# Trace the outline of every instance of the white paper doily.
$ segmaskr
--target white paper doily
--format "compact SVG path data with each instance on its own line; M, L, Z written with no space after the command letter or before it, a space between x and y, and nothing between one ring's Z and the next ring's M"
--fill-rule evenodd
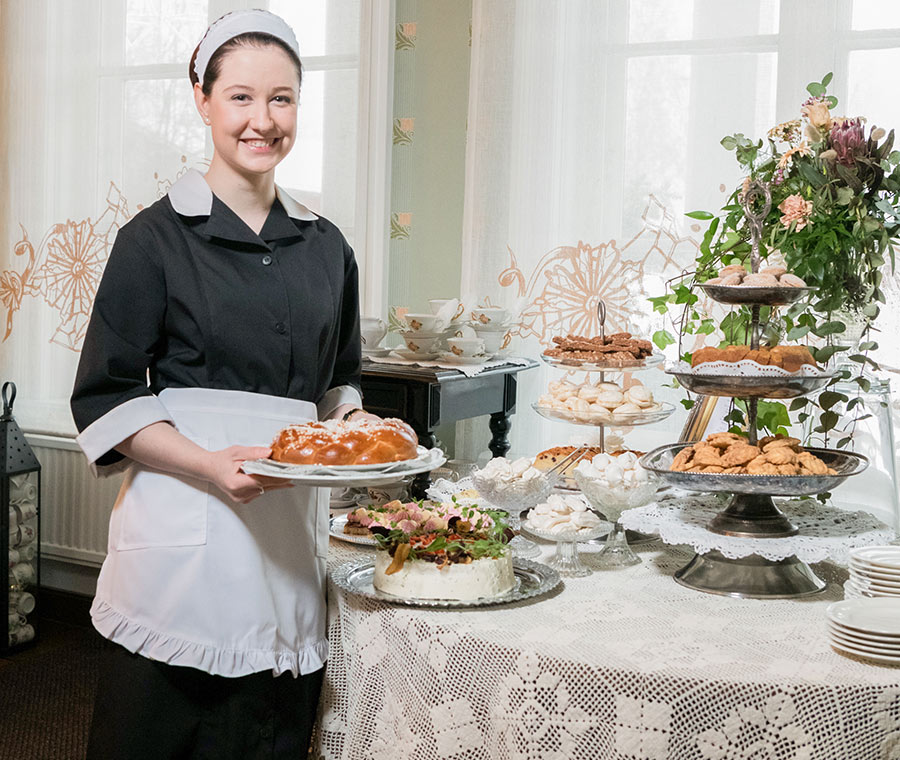
M742 360L737 362L716 361L703 363L693 367L686 362L681 361L668 367L666 372L700 375L732 376L753 377L762 376L785 377L825 377L833 375L833 370L816 368L810 365L804 365L800 371L790 372L780 367L771 365L763 365L750 360Z
M869 513L862 511L846 511L812 500L775 499L775 503L800 531L797 536L782 538L747 538L719 535L706 529L707 523L728 503L713 496L676 492L671 497L648 505L623 512L621 522L624 527L641 532L658 534L663 542L674 545L689 545L700 555L716 550L732 560L755 554L769 560L778 560L794 556L804 562L813 563L828 560L844 565L848 563L850 550L861 546L885 544L895 540L895 532Z

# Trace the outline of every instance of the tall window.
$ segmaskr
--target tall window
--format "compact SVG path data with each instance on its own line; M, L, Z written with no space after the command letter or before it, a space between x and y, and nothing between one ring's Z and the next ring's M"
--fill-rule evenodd
M17 410L20 423L27 431L69 435L75 432L67 405L94 291L118 228L139 210L159 199L188 168L203 168L213 154L210 136L196 112L186 69L193 50L209 23L228 11L244 7L265 7L285 18L297 34L304 68L297 145L276 172L276 181L306 205L337 223L353 246L360 228L365 233L365 208L357 208L358 185L367 181L358 157L368 123L357 105L368 63L361 58L374 12L357 0L101 0L91 3L67 0L45 4L14 0L4 11L1 54L13 107L1 116L10 148L7 234L0 249L0 340L0 378L15 379L20 388Z

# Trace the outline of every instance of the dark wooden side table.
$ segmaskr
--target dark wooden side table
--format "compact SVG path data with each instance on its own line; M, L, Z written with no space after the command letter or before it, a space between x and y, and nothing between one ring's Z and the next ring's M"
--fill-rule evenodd
M532 360L526 365L508 364L486 370L473 377L467 377L459 371L379 363L363 359L361 379L364 409L380 416L397 417L409 423L417 433L421 445L431 448L436 445L434 431L439 425L482 415L490 415L489 425L492 435L489 448L495 457L505 455L509 449L510 416L515 412L518 373L537 366L538 362ZM428 472L414 477L411 491L414 498L424 498L430 479Z

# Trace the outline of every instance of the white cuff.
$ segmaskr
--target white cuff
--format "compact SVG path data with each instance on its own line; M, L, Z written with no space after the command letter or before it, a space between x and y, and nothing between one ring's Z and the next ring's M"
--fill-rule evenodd
M319 420L327 419L330 414L338 407L345 404L352 404L358 407L362 407L362 398L359 390L350 385L344 385L329 389L317 403L317 411Z
M142 428L159 421L165 421L174 424L172 417L156 396L141 396L115 407L90 425L76 437L76 441L87 457L92 471L96 475L109 475L122 468L113 466L98 468L95 464L96 460Z

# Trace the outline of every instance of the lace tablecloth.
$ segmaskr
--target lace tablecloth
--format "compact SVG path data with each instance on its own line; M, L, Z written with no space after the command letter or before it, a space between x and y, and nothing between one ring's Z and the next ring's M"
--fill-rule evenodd
M893 760L900 758L900 670L844 657L829 648L824 612L827 604L843 597L844 570L824 562L813 567L829 584L824 593L800 600L741 600L703 594L678 586L670 576L691 558L692 552L659 544L638 549L644 564L622 570L598 572L584 579L566 579L560 592L535 602L470 611L422 610L389 605L347 595L329 583L329 637L331 646L317 749L320 758L399 760ZM332 539L329 566L363 556L367 550Z

